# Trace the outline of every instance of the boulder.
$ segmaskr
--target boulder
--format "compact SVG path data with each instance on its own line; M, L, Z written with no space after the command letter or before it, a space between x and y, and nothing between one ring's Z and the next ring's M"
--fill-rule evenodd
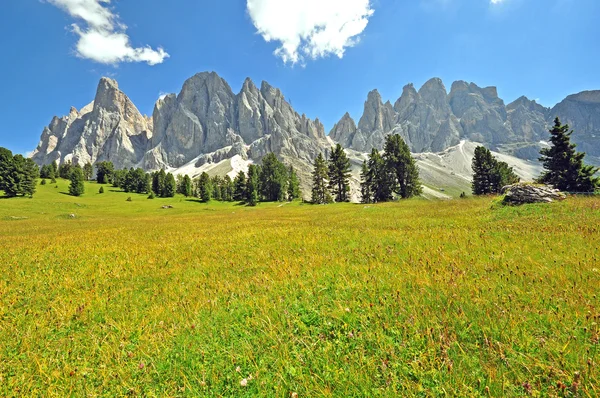
M565 194L556 189L555 189L550 186L533 184L521 183L504 187L502 191L505 193L504 203L508 204L517 205L532 203L550 203L556 200L562 200L566 198Z

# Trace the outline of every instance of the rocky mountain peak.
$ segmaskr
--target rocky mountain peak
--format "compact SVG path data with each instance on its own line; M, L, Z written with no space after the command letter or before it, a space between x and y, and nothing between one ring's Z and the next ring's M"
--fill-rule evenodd
M600 104L600 90L592 90L590 91L584 91L577 94L569 95L565 100L584 103L595 104Z
M432 78L425 83L418 92L423 101L425 101L435 108L439 108L443 109L448 107L447 98L447 93L446 88L440 78Z

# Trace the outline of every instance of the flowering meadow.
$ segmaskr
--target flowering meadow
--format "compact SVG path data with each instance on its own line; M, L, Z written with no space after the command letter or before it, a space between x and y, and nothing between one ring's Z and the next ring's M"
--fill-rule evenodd
M0 396L191 396L273 397L518 396L595 397L600 393L600 199L574 197L560 203L502 208L494 198L437 201L415 200L379 205L342 204L322 206L303 204L261 204L255 208L223 203L204 203L182 197L148 200L145 195L125 194L107 185L101 195L95 183L86 184L86 194L77 198L66 195L68 182L59 179L58 184L40 185L34 198L0 199Z

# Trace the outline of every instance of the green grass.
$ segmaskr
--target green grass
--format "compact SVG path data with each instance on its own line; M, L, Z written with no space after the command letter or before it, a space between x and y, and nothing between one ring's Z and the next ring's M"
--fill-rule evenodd
M0 199L0 396L253 396L298 397L459 396L600 396L600 299L600 199L575 197L560 203L514 207L495 206L490 198L433 202L421 200L370 206L347 204L326 206L262 204L255 208L218 203L203 204L181 198L147 200L146 196L114 192L106 185L104 194L97 194L99 185L89 184L83 198L67 197L67 181L40 186L34 198Z

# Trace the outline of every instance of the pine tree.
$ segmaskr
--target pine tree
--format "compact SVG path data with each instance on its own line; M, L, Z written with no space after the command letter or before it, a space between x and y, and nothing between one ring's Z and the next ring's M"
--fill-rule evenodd
M472 163L473 175L472 190L474 195L487 195L493 193L493 185L492 181L495 165L494 159L490 151L486 148L482 146L478 146L475 150L474 157Z
M176 183L174 175L170 173L168 173L165 178L164 182L164 186L163 197L168 198L174 197L176 192Z
M105 193L104 192L104 188L105 187L101 186L98 193L101 194Z
M569 192L593 192L600 187L600 178L593 176L600 170L594 167L585 165L583 161L585 153L575 152L576 145L571 143L570 139L573 131L569 131L569 125L562 125L558 117L554 120L555 126L550 130L551 138L550 136L551 147L542 149L540 160L543 164L545 171L538 180L542 183L548 184L562 191Z
M246 176L243 171L239 171L233 182L234 188L233 200L238 201L245 201L246 195Z
M222 201L221 193L221 189L220 188L222 184L222 180L220 176L214 176L211 180L212 193L211 198L217 201Z
M66 179L70 179L70 176L71 170L73 166L71 161L70 160L68 161L63 163L59 166L58 173L60 177L61 178Z
M301 194L300 187L300 183L297 174L292 165L289 168L288 181L289 179L288 186L288 191L287 193L288 201L293 201L300 198Z
M370 198L372 203L386 202L393 199L393 194L394 176L387 167L384 159L378 150L374 148L369 156L367 163L367 175L364 183L370 188Z
M157 174L157 189L155 192L157 196L162 197L166 197L165 193L166 181L167 175L164 169L161 169Z
M209 176L206 172L203 172L200 177L198 182L199 198L204 202L209 202L212 198L212 191L211 180Z
M492 175L492 188L495 193L501 193L502 189L506 186L515 184L520 182L520 178L514 173L514 169L504 162L500 162L495 159L495 166L494 171Z
M91 163L87 162L84 166L83 171L85 180L88 181L92 179L93 171L93 167Z
M317 204L324 204L331 203L333 200L328 190L328 184L327 180L328 176L328 171L326 162L322 154L320 152L314 163L314 167L312 175L313 184L312 189L312 203Z
M104 161L105 162L100 162L96 164L96 168L97 172L96 177L96 181L100 184L108 184L111 178L114 171L114 166L112 162Z
M39 177L39 167L29 158L25 158L23 168L23 178L21 187L22 189L22 194L26 196L32 197L36 191L36 182Z
M259 196L259 168L255 165L251 164L248 168L248 177L246 183L246 190L245 199L246 203L250 206L255 206L258 204Z
M83 171L80 166L75 166L71 168L70 177L70 181L69 194L73 196L81 196L85 192L84 177Z
M499 194L504 186L515 184L520 181L519 177L515 174L513 168L506 163L498 161L486 147L478 146L475 150L475 155L472 164L472 168L474 172L472 186L474 195L478 195Z
M394 179L392 187L394 192L399 195L402 199L405 199L420 195L422 192L422 187L419 178L419 173L418 168L412 156L409 147L398 133L386 137L386 141L384 147L384 153L383 157L387 168Z
M371 185L369 179L368 180L369 170L366 161L363 161L361 168L361 202L367 204L372 203Z
M226 175L224 180L225 190L226 188L225 195L225 200L230 202L234 200L234 184L230 176Z
M36 190L37 184L37 178L39 178L39 167L30 159L18 154L13 157L11 151L4 150L0 152L0 169L2 174L0 177L2 190L4 190L6 196L11 197L20 195L32 197Z
M12 171L14 159L11 151L5 148L0 147L0 190L5 191L8 183L9 177Z
M287 192L288 177L288 173L287 169L283 163L279 161L274 153L268 153L262 160L262 166L259 170L259 178L260 194L263 200L272 202L285 200Z
M192 195L192 183L191 178L187 175L185 175L183 179L182 186L182 194L186 197L191 197Z
M351 175L350 170L350 161L341 145L337 144L335 148L332 148L330 158L328 164L328 172L329 184L328 186L332 193L336 202L346 202L350 200L349 196L350 188L349 179Z

